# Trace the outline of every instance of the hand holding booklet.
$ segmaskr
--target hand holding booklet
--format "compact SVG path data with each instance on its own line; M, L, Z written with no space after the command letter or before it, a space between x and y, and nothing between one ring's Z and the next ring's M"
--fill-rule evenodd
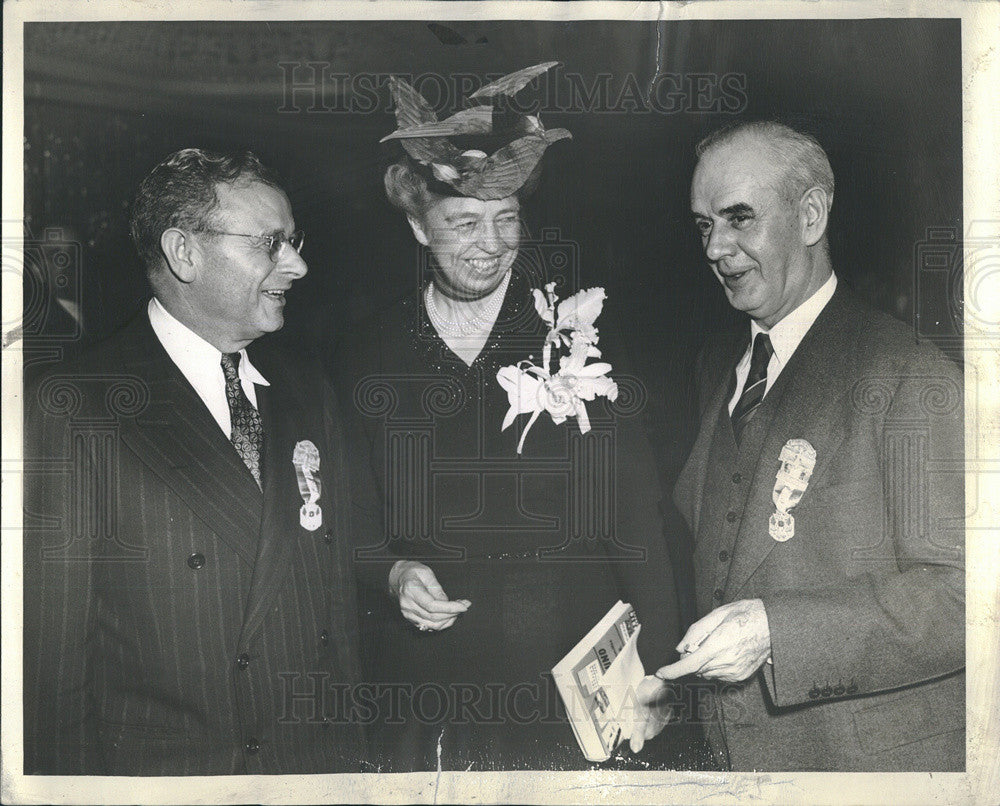
M586 758L594 762L606 761L621 741L631 735L636 706L636 692L644 677L644 669L637 650L637 639L641 626L631 605L618 601L601 620L552 670L553 675L578 742Z

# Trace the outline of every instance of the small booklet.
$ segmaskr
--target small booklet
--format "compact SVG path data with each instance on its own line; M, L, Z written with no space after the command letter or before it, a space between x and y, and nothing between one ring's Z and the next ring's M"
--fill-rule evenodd
M589 761L598 762L607 760L621 741L630 736L637 689L645 674L636 646L640 625L632 605L618 601L601 620L552 670L553 675L581 750Z

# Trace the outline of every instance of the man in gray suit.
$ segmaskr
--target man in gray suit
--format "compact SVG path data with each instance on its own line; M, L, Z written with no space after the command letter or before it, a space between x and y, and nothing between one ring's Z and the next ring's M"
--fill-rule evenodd
M361 733L337 707L337 688L358 683L358 634L352 555L353 516L362 510L350 502L346 456L334 398L320 368L253 343L284 324L285 291L307 272L288 197L252 153L226 155L189 148L168 156L141 184L132 215L132 233L154 293L145 310L122 331L77 359L48 371L26 394L26 458L36 469L25 482L25 773L165 775L360 771L364 750Z
M694 674L708 682L716 711L707 731L722 764L737 770L963 770L964 764L964 495L962 381L957 367L932 346L917 343L910 329L857 299L834 273L825 236L835 183L826 155L815 139L773 122L741 123L712 134L699 145L690 201L708 261L732 306L751 318L741 338L707 345L699 359L700 425L696 443L675 487L675 501L694 534L698 619L678 645L682 657L643 682L647 704L664 694L659 683ZM632 739L634 750L659 729L653 708Z

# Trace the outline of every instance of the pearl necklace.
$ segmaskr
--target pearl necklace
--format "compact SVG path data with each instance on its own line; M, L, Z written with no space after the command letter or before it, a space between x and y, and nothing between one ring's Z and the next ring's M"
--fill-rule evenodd
M492 293L489 301L478 315L462 322L450 322L444 319L434 300L434 286L433 281L429 282L425 294L425 305L433 326L443 335L458 336L467 336L474 335L485 329L491 329L502 305L510 278L509 269L504 278L496 289Z

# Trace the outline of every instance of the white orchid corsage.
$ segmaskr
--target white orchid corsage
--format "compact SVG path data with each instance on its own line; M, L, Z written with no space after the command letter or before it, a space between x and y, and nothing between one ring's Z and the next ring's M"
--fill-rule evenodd
M520 414L530 412L531 416L524 429L517 447L518 455L522 452L526 435L543 410L549 412L555 424L562 424L568 417L576 416L582 434L590 431L590 423L584 402L601 395L612 401L617 400L618 386L608 375L613 366L605 362L586 363L588 359L602 357L596 345L600 336L594 323L601 312L606 295L602 287L583 290L557 304L554 282L546 285L545 290L533 289L536 312L551 327L544 341L541 366L532 363L532 358L500 369L497 374L497 380L507 393L510 406L500 429L505 431ZM558 371L550 373L554 352L567 349L569 354L558 357Z

